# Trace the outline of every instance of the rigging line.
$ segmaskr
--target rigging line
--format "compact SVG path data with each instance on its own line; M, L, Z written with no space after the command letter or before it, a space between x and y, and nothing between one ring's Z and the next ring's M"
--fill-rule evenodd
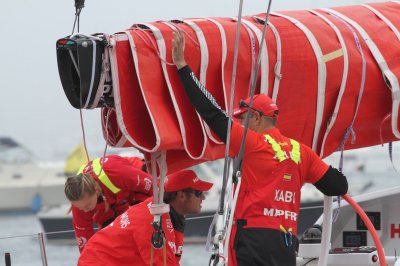
M225 152L224 167L221 194L218 210L218 215L222 215L224 211L226 186L227 185L229 168L229 161L230 135L232 124L233 103L234 99L234 90L236 73L238 56L240 31L241 21L242 14L243 0L240 0L239 7L237 25L235 40L233 65L231 87L230 86L231 95L228 112L229 119L228 120L227 134Z
M38 235L36 234L27 234L25 235L9 236L4 237L0 237L0 240L9 239L15 238L28 237L35 237Z
M52 235L66 233L71 233L75 231L73 230L65 230L61 231L57 231L47 232L43 233L46 235Z
M391 113L387 114L389 115L384 116L386 117L381 121L380 130L380 139L382 147L383 147L384 144L383 139L382 132L384 124L390 117L391 119ZM392 142L389 142L389 148L388 146L389 157L393 168L396 173L398 172L397 168L395 166L393 161L392 146Z
M362 97L364 92L366 76L366 59L364 54L363 49L357 34L353 26L344 19L337 14L327 9L328 14L335 18L345 25L353 35L354 41L357 49L360 54L362 62L362 73L360 85L359 90L359 94L357 99L356 108L349 126L347 128L340 145L337 149L341 151L339 166L339 170L342 172L344 160L343 155L345 145L351 134L352 138L351 143L354 143L356 138L356 134L353 128L354 123L356 119L360 105ZM340 211L340 209L336 209L333 215L333 222L336 222ZM337 198L339 206L340 204L340 195Z
M253 104L253 99L257 82L257 77L261 60L262 52L264 45L266 31L268 24L270 11L272 0L268 0L268 6L266 15L265 20L262 37L261 38L260 49L257 60L256 68L253 77L252 75L251 85L252 85L249 98L250 96L249 108L251 108ZM241 171L242 167L242 162L243 158L245 141L248 129L248 126L250 118L251 112L247 112L242 140L242 141L237 159L238 161L236 165L236 169L234 169L234 173L239 172Z
M78 33L79 31L79 18L81 11L84 6L84 0L75 0L75 5L76 11L75 16L75 20L74 22L72 31L71 35L72 37L75 29L76 23L78 24ZM90 161L87 148L86 141L85 130L83 120L83 113L81 108L79 109L80 113L80 119L82 134L86 157L88 162ZM78 65L74 59L73 54L70 52L71 57L79 77ZM80 97L80 106L82 106L82 97Z
M72 36L75 30L76 25L79 15L80 11L79 14L77 11L75 14L75 17L72 30L71 34ZM79 33L79 30L78 31Z
M132 31L135 32L146 44L146 45L156 53L159 59L167 65L173 66L174 64L170 62L169 62L161 56L161 54L159 51L158 45L155 43L154 42L154 41L149 35L149 30L140 28L141 27L135 27L140 31ZM144 38L139 35L138 32L140 32L144 34L147 37L151 44L151 46L150 47L149 43L144 40ZM151 31L150 34L151 32L156 40L157 38Z
M82 134L83 141L85 152L87 158L87 162L91 161L90 160L89 158L88 151L86 141L85 130L83 120L83 114L82 109L79 109L80 113L80 119Z
M200 47L200 43L195 40L181 25L178 25L183 23L185 24L189 24L184 21L186 20L180 21L182 20L173 20L170 22L163 22L167 24L167 23L172 25L176 28L184 32L186 35L185 40L187 36L191 42L197 47Z
M80 14L84 6L84 1L86 0L75 0L75 17L74 21L71 35L73 35L76 25L77 27L77 32L81 31L80 30Z
M352 143L354 143L355 139L355 133L353 127L353 125L357 116L360 105L364 90L366 77L366 61L364 53L361 44L357 35L354 29L345 21L341 18L337 16L334 14L330 13L331 15L335 17L346 25L352 33L354 37L354 40L356 44L356 46L361 56L362 60L362 77L360 86L360 90L357 101L356 109L353 116L351 123L346 132L343 140L341 149L343 150L346 142L350 134L352 135Z
M108 146L108 142L106 140L106 142L103 154L103 158L100 159L100 164L101 166L99 174L97 174L100 178L100 176L103 170L105 159L106 154ZM111 112L111 109L108 109L106 115L106 128L107 129L109 120L109 116ZM106 138L107 140L109 134L108 130L106 130Z
M225 154L224 166L223 181L218 212L220 218L224 213L225 197L228 178L229 157L230 135L232 124L232 118L234 94L234 90L237 66L237 59L238 55L240 31L242 16L242 12L243 0L240 0L239 9L239 13L237 21L237 27L235 41L234 60L233 65L231 87L231 94L230 103L228 111L229 121L228 119L227 136ZM236 178L242 174L240 173L241 167L241 163L244 151L244 143L248 128L250 115L248 111L246 118L241 146L240 147L238 158L239 161L236 165L234 172L236 181L234 180L237 186L231 209L231 212L227 212L228 219L225 220L224 229L218 227L222 226L217 223L216 230L216 234L222 234L227 238L225 243L229 243L229 239L232 227L232 224L236 202L241 183L241 179ZM268 5L265 22L262 38L261 37L260 50L256 66L256 70L251 80L252 83L250 99L250 108L252 105L258 71L261 58L264 41L272 0L268 0ZM223 253L225 253L228 245L223 248ZM216 249L219 254L219 245ZM218 259L212 264L218 263Z
M191 220L198 220L202 219L211 218L215 216L213 215L206 215L208 216L193 217L186 218L186 221Z

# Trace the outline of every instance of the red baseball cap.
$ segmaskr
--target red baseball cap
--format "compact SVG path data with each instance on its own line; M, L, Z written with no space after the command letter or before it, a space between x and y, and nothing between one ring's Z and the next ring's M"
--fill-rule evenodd
M208 191L213 185L213 183L201 180L196 174L194 171L190 170L182 170L169 175L168 175L167 179L165 183L165 191L168 192L173 192L186 189L189 188L196 190L203 191Z
M258 94L253 96L253 104L251 108L255 111L261 112L263 115L275 118L279 117L278 116L278 108L274 101L271 98L264 94ZM240 101L239 107L235 108L233 112L233 116L238 119L242 113L246 112L249 108L250 101L250 97L248 98Z

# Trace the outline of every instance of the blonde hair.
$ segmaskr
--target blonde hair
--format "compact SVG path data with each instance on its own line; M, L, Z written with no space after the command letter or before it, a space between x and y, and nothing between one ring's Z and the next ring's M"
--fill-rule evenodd
M90 175L90 174L85 173L81 173L77 175L76 176L68 177L65 183L65 186L64 191L66 196L69 201L75 201L79 200L86 194L90 196L91 196L96 193L96 182Z
M79 200L86 194L90 196L94 195L96 192L96 188L98 187L97 182L93 179L91 175L87 173L81 173L75 176L68 177L65 183L64 192L67 198L70 202ZM110 205L103 196L103 198L105 205L105 212L109 211ZM72 205L71 207L67 213L70 213L72 209ZM100 188L101 195L102 193Z

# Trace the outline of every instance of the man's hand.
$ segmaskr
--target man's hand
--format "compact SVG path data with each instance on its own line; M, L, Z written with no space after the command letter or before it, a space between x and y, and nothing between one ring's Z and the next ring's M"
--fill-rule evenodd
M172 51L172 55L173 61L176 66L178 70L182 68L187 65L185 61L184 54L184 47L185 43L183 33L181 30L176 30L173 32L172 47L173 45Z

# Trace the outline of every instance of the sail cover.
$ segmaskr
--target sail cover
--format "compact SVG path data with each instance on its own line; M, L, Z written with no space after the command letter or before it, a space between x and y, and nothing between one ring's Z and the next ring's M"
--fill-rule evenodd
M251 77L260 52L261 64L257 79L256 93L265 93L275 100L280 110L278 125L283 134L307 144L324 158L339 149L355 149L400 139L399 124L400 32L400 1L323 9L271 13L263 47L261 43L265 14L243 17L241 23L238 60L236 76L232 76L237 18L201 18L136 24L125 31L113 34L108 37L109 46L103 50L110 65L114 106L103 107L102 117L105 140L111 145L122 147L134 147L142 151L148 156L153 153L163 151L167 152L167 170L171 172L205 161L221 158L224 154L224 146L197 114L187 99L172 61L172 33L174 29L183 30L186 36L185 55L187 62L200 80L214 96L220 106L226 110L233 92L235 107L240 100L249 96ZM233 89L231 79L236 78Z

